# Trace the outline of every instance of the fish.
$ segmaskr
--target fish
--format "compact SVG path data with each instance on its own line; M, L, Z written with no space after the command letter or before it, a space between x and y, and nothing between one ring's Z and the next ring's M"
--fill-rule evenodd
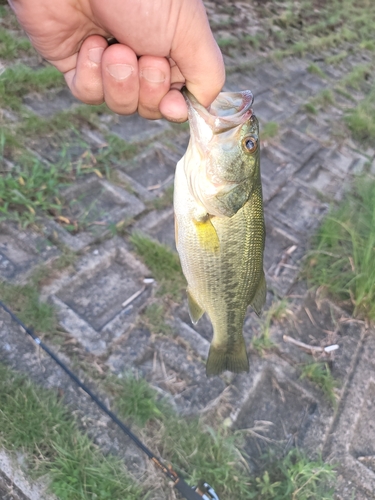
M175 241L183 272L187 282L188 309L192 323L196 324L206 311L213 326L213 335L206 364L206 376L218 375L226 370L236 373L249 372L249 362L243 332L243 325L248 305L260 316L266 297L266 282L263 267L265 236L260 165L259 124L252 110L253 96L250 91L232 92L221 92L208 109L201 105L185 87L182 91L187 103L190 129L190 140L185 154L176 165L174 191Z

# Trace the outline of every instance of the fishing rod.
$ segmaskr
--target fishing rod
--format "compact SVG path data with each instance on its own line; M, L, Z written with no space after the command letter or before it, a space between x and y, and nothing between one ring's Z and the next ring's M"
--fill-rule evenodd
M25 326L21 320L0 300L0 305L11 317L17 324L21 326L37 345L43 349L65 372L99 407L103 412L107 414L110 418L148 457L169 479L173 481L173 485L178 492L187 500L220 500L214 489L207 483L202 481L198 486L191 487L184 479L175 472L171 466L165 464L162 460L152 453L124 423L79 379L47 345L43 343L41 339L34 334L33 330Z

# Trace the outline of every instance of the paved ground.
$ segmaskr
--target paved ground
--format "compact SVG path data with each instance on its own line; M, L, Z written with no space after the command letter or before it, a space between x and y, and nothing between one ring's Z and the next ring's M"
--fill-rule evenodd
M169 319L175 333L173 338L154 334L137 323L138 314L153 300L154 285L148 285L132 304L123 308L123 302L144 287L143 279L151 274L132 250L127 234L111 236L107 224L127 220L135 228L174 248L172 207L153 209L153 202L171 186L176 162L184 152L188 139L188 130L162 122L146 122L137 116L127 117L101 116L101 131L82 126L80 136L94 156L107 131L145 146L135 159L111 166L122 183L109 181L95 175L66 189L62 196L68 202L74 200L67 218L85 212L88 222L84 230L72 233L52 219L45 219L42 232L21 229L9 222L0 225L0 277L12 283L23 283L38 265L49 262L60 255L61 243L78 254L78 260L44 287L43 297L55 305L61 325L90 364L107 367L116 374L133 366L173 402L181 414L195 414L207 410L220 412L220 418L230 418L234 428L255 428L263 421L270 422L261 433L281 448L296 445L310 452L320 451L324 458L340 465L336 499L375 499L375 391L374 332L317 293L308 291L304 282L297 279L311 236L327 210L330 200L342 197L353 175L361 171L369 158L375 174L374 150L361 151L350 139L337 136L344 110L350 104L336 92L336 104L315 117L307 114L304 104L323 89L333 88L337 80L363 61L364 55L349 55L339 66L331 67L318 61L327 78L308 72L312 59L287 58L278 64L249 53L248 68L240 67L241 55L227 56L228 75L225 90L251 89L255 96L254 110L263 125L271 120L279 124L279 136L262 142L261 160L267 233L265 264L268 286L268 305L279 298L289 298L289 319L271 324L271 338L276 346L262 356L250 346L250 373L205 379L204 366L212 330L206 318L194 329L188 318L186 303L170 305ZM0 359L46 386L63 389L70 405L83 415L86 411L90 416L86 423L88 431L105 450L122 454L132 471L147 466L145 460L69 382L59 369L34 346L4 312L0 311ZM283 342L284 334L316 347L339 344L339 350L326 356L338 385L336 391L338 405L335 409L319 388L300 377L299 364L312 358L293 344ZM76 105L66 90L55 95L29 96L24 101L36 115L44 116ZM17 467L12 471L0 462L0 497L6 499L31 499L28 488L17 477ZM29 148L47 162L52 161L59 147L48 134L30 142ZM260 328L258 320L249 311L245 324L245 336L249 346ZM246 445L254 467L266 441L252 437ZM73 160L86 151L77 141L68 151ZM354 97L360 100L363 94L356 92ZM158 498L166 498L161 488ZM215 4L207 4L211 13Z

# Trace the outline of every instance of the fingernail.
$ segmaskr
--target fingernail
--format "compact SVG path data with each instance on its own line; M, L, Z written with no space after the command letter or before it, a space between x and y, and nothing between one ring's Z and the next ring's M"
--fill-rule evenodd
M114 64L107 66L107 68L108 72L117 80L124 80L129 77L132 73L134 68L130 65L124 64Z
M149 82L154 83L161 83L165 81L165 75L160 69L151 67L145 67L141 72L141 76L146 80Z
M96 47L96 48L89 49L88 54L90 61L96 64L100 64L102 55L103 54L104 48L100 47Z

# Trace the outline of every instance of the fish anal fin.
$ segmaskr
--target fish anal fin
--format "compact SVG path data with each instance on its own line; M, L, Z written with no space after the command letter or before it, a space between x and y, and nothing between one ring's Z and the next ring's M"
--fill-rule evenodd
M192 219L195 226L199 244L202 249L214 253L219 251L220 247L219 239L215 228L212 223L210 215L205 218L201 220Z
M218 346L211 344L206 365L206 376L211 376L218 375L224 371L227 370L234 373L247 372L249 371L249 364L245 342L242 336L241 337L234 347L230 350L227 349L226 345Z
M266 294L267 292L265 276L263 271L255 294L250 304L254 310L257 315L260 316L262 312L262 310L266 300Z
M197 302L191 293L188 288L187 292L188 304L189 313L191 320L194 325L197 324L197 323L204 313L204 311L201 307Z

